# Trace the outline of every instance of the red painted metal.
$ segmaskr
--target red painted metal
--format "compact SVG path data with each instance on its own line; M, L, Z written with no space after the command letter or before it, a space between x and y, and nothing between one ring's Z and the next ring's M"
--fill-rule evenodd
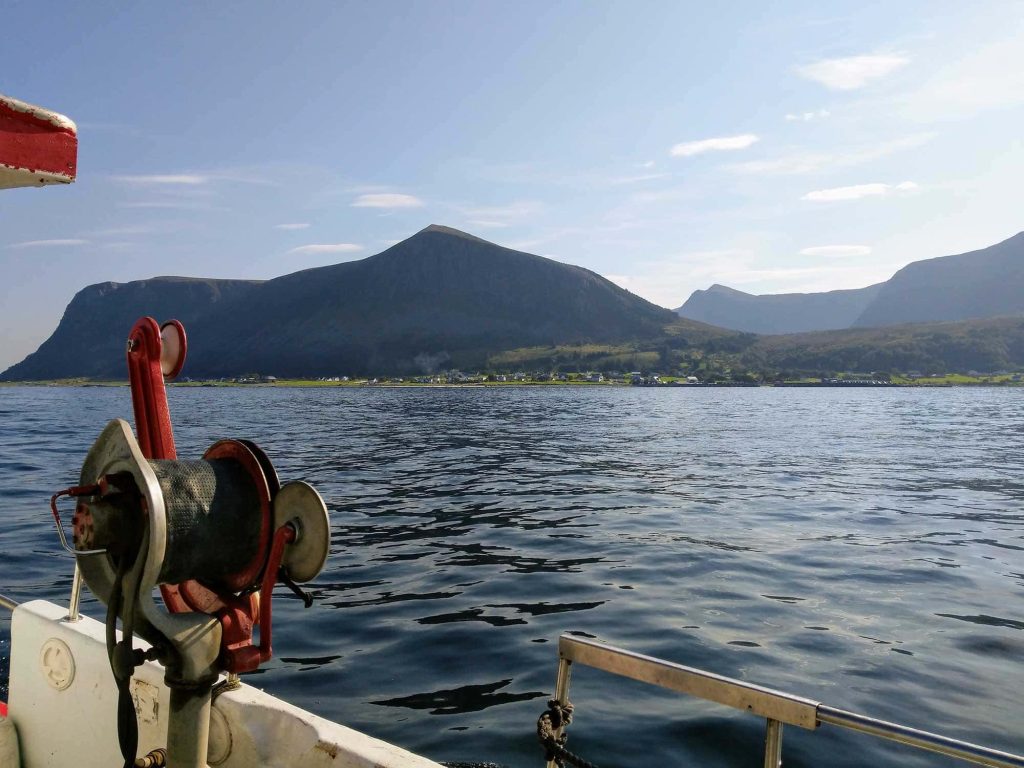
M55 173L73 179L77 172L77 136L72 126L57 124L29 111L17 109L5 100L0 98L0 164L35 172Z
M224 670L238 674L257 669L261 662L260 649L252 644L254 623L260 615L260 596L254 593L244 598L235 598L232 605L227 606L217 614L222 627L221 653L218 661Z
M210 447L203 455L203 460L227 459L238 463L248 472L254 483L259 500L259 511L261 521L258 548L251 561L239 572L226 577L225 582L231 590L235 591L247 589L257 583L267 561L267 554L271 533L271 500L270 489L260 461L241 440L221 440Z
M274 535L270 554L263 577L260 593L260 633L259 662L268 661L272 655L272 598L273 588L278 579L278 575L285 547L295 541L296 531L289 523L277 529Z
M0 700L0 717L6 718L8 715L8 708L6 703Z
M147 459L176 459L176 452L161 365L161 343L160 328L152 317L144 317L137 322L129 335L127 347L127 360L137 435L141 451Z
M129 335L126 352L136 429L140 450L147 459L176 459L176 452L161 364L161 328L153 318L145 317L138 320ZM179 592L178 585L160 585L160 592L170 612L187 612L193 610ZM184 363L184 346L180 362Z
M204 459L228 459L238 462L247 470L257 488L261 521L258 551L242 571L228 576L227 585L232 591L248 590L262 577L260 594L218 593L193 580L174 585L160 585L165 605L173 613L194 611L215 615L222 626L220 664L226 671L240 673L254 670L271 656L271 600L285 546L295 539L295 530L285 525L275 533L271 544L272 500L279 488L276 472L261 450L245 441L221 440L204 453ZM153 318L144 317L137 322L128 338L127 357L137 434L142 455L151 459L176 459L176 454L164 381L180 373L187 350L185 328L175 319L159 326ZM174 360L162 359L163 343L169 333L175 333L180 341L179 357ZM253 646L253 629L258 620L260 628L260 646Z

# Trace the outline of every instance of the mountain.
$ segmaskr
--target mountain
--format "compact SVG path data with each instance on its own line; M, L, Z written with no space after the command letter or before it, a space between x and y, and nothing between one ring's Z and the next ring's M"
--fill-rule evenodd
M847 329L780 336L762 336L744 350L740 358L743 364L750 369L764 371L770 370L822 374L826 372L919 371L926 373L1013 370L1024 370L1024 316L1014 316L947 322L911 324L897 326Z
M32 354L0 374L0 380L36 380L75 377L102 378L122 378L126 376L125 357L125 342L132 327L141 316L152 315L160 321L177 317L190 332L201 318L221 305L242 298L258 285L259 281L203 279L176 277L157 277L123 284L106 282L88 286L77 293L67 307L56 331Z
M695 291L683 305L674 311L680 316L725 328L761 334L784 334L845 328L854 323L876 296L882 283L858 289L838 290L823 293L754 295L716 284L707 289Z
M287 376L425 372L441 367L476 367L501 350L548 345L607 344L659 336L665 326L679 321L671 311L645 301L589 270L506 248L446 227L433 225L381 253L365 259L302 271L262 282L158 278L121 285L108 282L82 290L69 305L57 330L34 354L2 374L1 379L18 380L82 376L124 378L123 340L137 317L149 314L162 321L176 316L187 326L190 350L184 374L195 377L227 376L250 372Z
M1024 313L1024 232L1002 242L977 251L914 262L901 269L886 282L858 289L801 294L752 295L720 285L697 291L676 311L680 316L732 329L762 334L782 334L859 327L887 326L908 323L941 322Z
M914 262L901 269L885 283L853 324L857 328L934 321L948 321L997 316L1024 312L1024 231L1000 243L977 251Z

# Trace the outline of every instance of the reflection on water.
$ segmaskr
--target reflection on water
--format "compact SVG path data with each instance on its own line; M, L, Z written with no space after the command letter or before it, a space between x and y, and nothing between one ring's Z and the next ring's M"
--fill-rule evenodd
M331 557L312 590L318 601L308 610L282 590L275 605L275 657L252 682L315 712L443 760L534 767L542 762L533 727L554 685L557 635L568 631L853 709L1021 752L1020 688L1024 678L1024 458L1024 390L610 389L172 389L171 403L180 455L193 458L222 436L252 438L268 452L283 479L305 479L321 490L333 519ZM0 590L19 598L66 598L72 565L59 554L45 507L48 494L75 481L84 454L108 418L131 415L127 389L0 389L0 508L3 542ZM602 765L758 765L764 723L591 670L576 669L571 690L578 709L569 746ZM945 765L940 760L824 728L817 735L786 729L786 766ZM7 622L0 616L0 678L6 677Z

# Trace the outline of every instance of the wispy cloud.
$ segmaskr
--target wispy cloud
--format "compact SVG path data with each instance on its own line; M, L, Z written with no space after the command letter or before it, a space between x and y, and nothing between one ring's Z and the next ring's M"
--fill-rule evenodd
M395 193L378 193L374 194L361 194L351 203L351 207L390 209L413 208L422 207L426 204L420 199L412 195Z
M308 223L284 223L282 224L273 225L275 229L290 231L307 229L311 225Z
M606 183L610 186L619 186L635 184L650 181L658 180L670 177L671 174L664 172L658 172L654 173L649 173L609 178Z
M936 134L928 132L916 134L870 145L850 148L837 152L795 152L774 158L730 164L726 168L734 173L749 174L766 174L789 175L815 172L826 168L834 169L851 167L883 158L901 151L909 150L922 146L932 140Z
M208 184L212 177L208 175L194 174L150 174L146 175L121 175L111 177L116 181L132 184L145 185L179 185L192 186Z
M759 137L753 134L744 134L733 136L712 138L675 144L670 151L672 157L689 157L712 151L726 151L746 149L758 141Z
M873 183L812 191L802 196L801 200L820 202L843 201L859 199L866 197L878 197L900 192L913 192L919 188L916 183L907 181L894 185L882 183Z
M83 239L71 238L69 239L57 239L37 240L27 241L11 244L7 246L10 249L24 249L42 247L61 247L86 245L90 241Z
M1019 11L1016 22L1000 30L1003 38L974 48L963 56L951 56L931 73L921 87L898 99L897 103L914 119L929 120L949 118L962 119L969 118L980 112L1017 106L1024 103L1024 47L1021 42L1024 26Z
M493 229L507 228L535 216L542 208L541 204L535 201L525 200L512 202L506 205L494 206L483 206L460 208L459 212L466 218L465 222L467 226L471 227Z
M742 286L741 290L758 294L786 292L824 291L872 284L890 277L902 264L877 264L873 265L835 264L807 267L766 267L758 264L754 252L742 249L686 253L675 257L638 263L631 274L605 275L609 280L661 306L674 308L680 306L695 289L704 289L715 283L736 287Z
M842 257L861 256L870 254L872 251L871 247L862 245L829 245L825 246L817 246L804 248L799 251L800 255L816 257Z
M807 111L799 113L786 113L785 120L789 122L808 122L825 119L830 116L830 112L824 109L820 109L815 111Z
M337 243L333 244L310 244L290 249L287 254L312 254L335 253L355 253L364 250L362 245L350 243Z
M203 211L224 211L229 209L222 207L217 207L204 203L174 202L176 201L141 201L137 202L116 203L117 208L133 209L176 210Z
M151 234L157 231L156 226L148 225L138 225L108 228L91 231L89 234L100 237Z
M797 73L804 78L817 82L832 90L854 90L862 88L872 81L885 77L909 63L910 59L900 55L864 55L852 57L825 59L797 68Z

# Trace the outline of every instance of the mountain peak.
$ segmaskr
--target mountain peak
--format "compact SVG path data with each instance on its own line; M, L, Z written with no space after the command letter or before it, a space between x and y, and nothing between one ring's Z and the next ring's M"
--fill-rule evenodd
M732 295L740 295L747 296L751 295L739 290L721 284L715 283L707 289L707 293L716 293Z
M424 235L434 233L458 238L466 240L494 245L494 244L488 241L457 229L448 226L437 224L431 224L419 231L409 239L417 238Z

